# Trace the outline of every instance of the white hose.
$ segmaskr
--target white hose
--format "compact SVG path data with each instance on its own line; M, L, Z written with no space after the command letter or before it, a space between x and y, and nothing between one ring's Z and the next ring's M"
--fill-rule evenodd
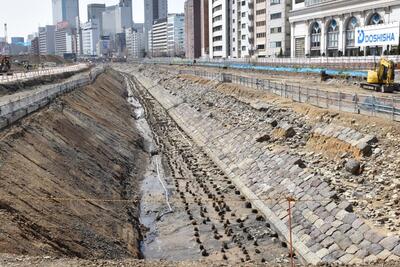
M155 160L156 166L157 174L159 181L163 188L164 189L166 201L169 211L160 215L159 218L166 214L174 212L170 204L169 199L169 194L167 189L164 184L164 183L161 178L161 176L159 170L158 158L156 157L155 156Z

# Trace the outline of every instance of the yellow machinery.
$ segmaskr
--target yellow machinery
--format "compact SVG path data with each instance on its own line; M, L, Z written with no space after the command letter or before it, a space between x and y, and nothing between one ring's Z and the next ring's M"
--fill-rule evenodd
M374 90L378 92L392 92L400 89L400 85L395 83L395 66L396 66L394 62L385 58L381 58L378 66L373 70L368 71L367 83L361 83L361 87L366 89L370 89Z

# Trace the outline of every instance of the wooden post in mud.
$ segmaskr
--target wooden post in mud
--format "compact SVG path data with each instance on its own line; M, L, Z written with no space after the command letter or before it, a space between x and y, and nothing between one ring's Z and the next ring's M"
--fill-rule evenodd
M294 262L293 248L292 233L291 209L291 202L294 202L295 200L295 199L291 197L287 197L288 204L289 228L289 254L291 263L291 267L295 267Z

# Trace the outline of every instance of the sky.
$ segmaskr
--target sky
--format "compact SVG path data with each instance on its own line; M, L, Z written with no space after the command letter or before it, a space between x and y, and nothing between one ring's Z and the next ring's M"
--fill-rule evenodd
M16 36L27 37L27 35L38 31L38 26L43 26L48 24L52 24L52 7L51 0L0 0L0 37L4 37L4 23L7 23L8 27L8 38ZM119 2L119 0L80 0L80 9L81 23L87 20L87 4L92 3L104 3L107 5L113 5ZM139 23L144 21L144 2L149 0L133 0L133 17L134 21ZM168 0L169 13L176 13L183 12L184 8L184 0Z

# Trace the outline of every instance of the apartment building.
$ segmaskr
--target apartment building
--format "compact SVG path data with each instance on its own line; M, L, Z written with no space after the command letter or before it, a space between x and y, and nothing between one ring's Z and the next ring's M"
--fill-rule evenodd
M254 36L255 56L260 57L266 57L267 53L267 48L266 50L267 44L267 0L255 0L254 17L255 21L254 22Z
M209 42L210 58L229 58L231 49L230 46L230 27L231 23L230 16L230 4L232 0L210 0L209 5Z
M230 35L231 39L230 41L231 45L231 58L246 58L251 57L254 53L255 49L254 48L254 5L253 0L232 0L231 5L231 13L230 17L231 23Z
M167 27L168 23L168 19L166 17L165 19L161 19L154 22L152 29L149 33L148 39L149 41L149 51L151 56L154 57L164 57L168 56L168 31Z
M387 46L378 45L368 46L361 48L356 46L356 28L375 24L374 28L400 22L400 1L396 0L378 0L374 1L358 0L293 0L293 9L290 13L291 35L291 57L318 56L337 56L344 55L348 56L367 55L379 55L383 53L387 50Z
M291 31L289 20L288 20L290 11L292 6L292 0L267 0L267 21L266 42L267 40L266 49L266 56L270 57L279 56L290 56L290 49L291 45L290 36L290 29Z

